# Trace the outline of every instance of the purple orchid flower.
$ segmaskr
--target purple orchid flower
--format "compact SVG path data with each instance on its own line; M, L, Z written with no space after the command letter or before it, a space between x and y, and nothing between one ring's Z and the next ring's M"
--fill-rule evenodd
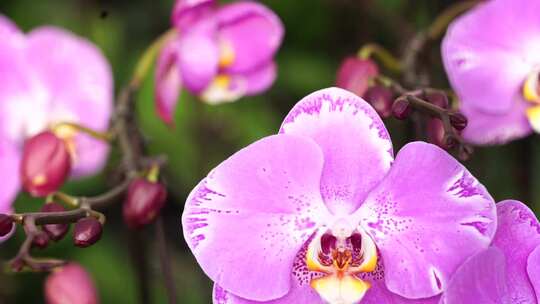
M20 187L19 166L24 140L51 127L58 122L75 122L97 130L107 130L112 107L113 95L112 74L108 63L103 55L93 44L62 29L47 26L38 28L25 35L7 18L0 14L0 94L0 170L5 178L0 193L0 213L9 213L12 202ZM69 143L72 154L73 165L72 175L76 177L91 174L102 168L106 160L108 149L107 145L69 128L60 129L57 135Z
M464 260L488 247L496 229L496 210L493 200L482 185L459 163L442 149L428 143L416 142L404 146L394 160L392 144L386 128L371 106L353 93L337 88L329 88L312 93L296 104L283 122L279 134L264 138L239 151L210 172L189 195L182 218L185 239L205 273L214 281L214 303L224 304L271 303L437 303L439 294L445 289L452 274Z
M461 110L468 118L469 123L463 134L464 138L474 144L500 144L529 135L533 131L540 132L540 19L538 15L540 8L540 1L518 0L492 0L481 4L453 22L450 26L442 43L442 57L451 84L461 101Z
M248 1L242 1L218 7L214 0L177 0L172 19L179 34L164 47L158 59L156 74L156 87L155 94L157 112L166 123L172 124L172 116L181 88L184 87L191 92L200 96L203 101L213 104L234 101L243 96L255 95L268 89L276 78L276 67L273 58L282 41L283 33L283 26L277 15L260 3Z
M510 200L497 203L498 228L491 246L470 258L458 269L450 281L447 290L441 300L441 304L474 304L478 303L511 304L517 303L530 304L540 303L540 224L531 210L521 202Z

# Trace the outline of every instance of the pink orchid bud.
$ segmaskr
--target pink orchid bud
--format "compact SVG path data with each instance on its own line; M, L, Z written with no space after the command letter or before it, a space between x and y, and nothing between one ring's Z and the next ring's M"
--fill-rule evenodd
M0 214L0 237L3 237L7 235L12 231L14 224L14 222L12 218L8 215L4 214Z
M58 269L48 276L45 282L44 290L46 302L48 304L76 304L80 303L89 304L98 304L99 302L97 292L93 281L91 277L85 269L79 265L74 263L71 263Z
M75 225L73 235L73 239L75 246L83 248L90 246L97 242L101 238L102 232L102 226L100 222L96 219L92 217L88 217L79 220Z
M364 95L364 97L373 107L379 115L383 118L389 118L392 114L392 107L394 96L392 92L389 88L380 85L376 85L369 88Z
M410 102L405 99L397 99L394 103L392 107L392 113L394 117L400 120L403 120L407 118L412 110L411 109Z
M71 159L66 144L49 130L36 135L25 142L23 152L20 172L24 189L34 196L42 197L50 194L58 190L66 180L69 174L71 166Z
M352 92L359 96L363 96L366 92L369 85L369 81L379 73L376 63L368 59L362 59L352 56L345 58L338 70L336 82L337 86Z
M48 224L42 226L43 231L45 231L52 240L57 241L61 240L66 234L68 232L69 226L68 224ZM41 209L42 212L61 212L66 210L61 204L52 202L53 203L48 203L44 205Z
M442 121L438 118L430 118L427 122L427 133L428 141L442 148L447 150L452 148L456 144L454 139L450 137L445 136L446 134L443 125Z
M449 107L449 102L447 96L443 92L433 91L435 92L430 92L425 94L425 100L429 102L444 109L448 109Z
M139 228L154 221L163 206L164 206L167 194L166 189L160 182L153 182L143 178L139 178L132 181L128 190L127 198L123 206L123 212L124 220L130 228Z

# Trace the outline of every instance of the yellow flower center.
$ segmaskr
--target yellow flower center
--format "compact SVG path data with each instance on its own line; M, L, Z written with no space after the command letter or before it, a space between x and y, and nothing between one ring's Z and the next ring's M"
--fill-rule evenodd
M340 229L325 232L315 237L308 247L306 258L307 268L311 271L322 273L324 276L313 279L310 283L311 287L315 290L324 301L331 304L352 304L360 302L371 285L357 277L361 273L374 271L377 265L377 252L376 247L373 241L366 232L359 228L353 231L349 231Z

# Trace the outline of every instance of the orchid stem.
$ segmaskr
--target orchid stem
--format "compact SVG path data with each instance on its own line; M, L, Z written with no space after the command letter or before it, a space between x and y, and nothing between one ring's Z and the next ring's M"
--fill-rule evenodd
M136 64L135 69L130 82L130 86L135 87L139 87L142 82L148 73L157 55L167 41L173 37L177 36L177 31L173 28L158 37L144 52Z
M456 17L475 6L478 4L478 1L463 1L452 5L446 9L440 14L436 18L431 24L427 31L427 35L429 39L433 40L437 39L444 33L448 26Z
M56 124L52 127L53 131L60 133L66 129L74 129L78 131L82 132L96 139L108 142L112 141L114 138L114 132L110 131L106 131L104 132L95 130L76 123L70 122L62 122Z
M369 43L362 46L362 48L358 51L357 56L362 59L367 59L372 57L376 57L386 68L392 71L399 72L402 70L402 65L399 59L395 57L392 53L380 45L375 43Z

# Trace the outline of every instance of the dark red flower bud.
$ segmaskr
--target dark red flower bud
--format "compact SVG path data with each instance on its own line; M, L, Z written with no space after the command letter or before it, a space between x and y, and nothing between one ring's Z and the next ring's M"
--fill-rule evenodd
M76 223L74 227L73 238L75 245L82 248L90 246L97 242L101 238L102 232L102 226L100 222L96 219L91 217L81 219Z
M0 214L0 237L3 237L7 235L12 231L14 224L14 222L12 218L8 215L4 214Z
M455 112L457 113L452 113L449 118L450 120L450 122L454 128L460 131L466 128L468 121L466 117L461 113L459 112Z
M373 107L379 115L383 118L389 118L392 114L392 105L394 100L394 96L391 90L386 87L378 85L376 85L369 88L364 95L364 97Z
M42 231L41 231L34 237L32 245L35 247L41 248L42 249L47 247L49 242L49 237L47 233Z
M425 100L429 102L444 109L448 109L449 107L449 102L447 96L443 92L435 91L429 91L431 92L425 94Z
M429 118L426 125L427 129L426 128L427 133L428 141L444 149L449 149L449 148L445 143L445 132L442 121L438 118Z
M67 147L64 141L49 131L45 131L27 140L24 145L23 153L20 170L22 183L25 190L34 196L42 197L50 194L60 188L68 176L71 168L71 158Z
M123 215L125 223L131 228L139 228L150 223L155 220L161 209L164 206L167 194L166 188L161 183L153 182L143 178L139 178L132 181L129 187L127 196L123 206Z
M393 103L392 108L392 113L395 118L402 120L406 119L408 117L412 110L409 102L405 99L401 98L402 99L398 99Z
M344 59L337 72L336 85L341 88L348 90L362 97L368 88L370 79L378 75L379 71L376 63L369 59L362 59L351 56Z
M49 224L41 226L43 230L47 233L52 240L57 241L61 240L66 234L68 232L69 226L68 224ZM61 212L66 210L61 204L52 202L53 203L48 203L44 205L41 209L42 212Z
M47 304L83 303L86 304L98 304L99 302L97 292L93 280L86 270L79 265L74 263L71 263L53 271L46 279L44 289L45 297Z

